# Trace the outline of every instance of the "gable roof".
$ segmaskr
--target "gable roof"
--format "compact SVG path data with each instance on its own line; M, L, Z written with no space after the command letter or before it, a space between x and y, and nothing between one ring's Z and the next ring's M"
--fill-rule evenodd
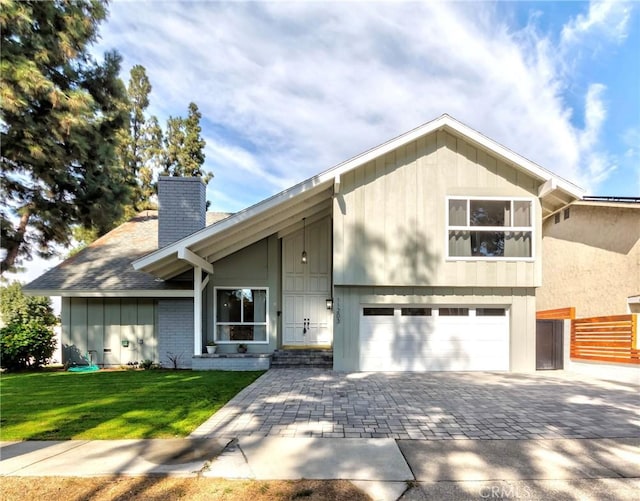
M43 274L24 287L25 291L32 295L93 296L112 296L133 295L139 297L148 296L193 296L192 285L188 282L175 281L171 282L159 281L151 274L132 268L132 262L158 248L158 211L147 210L143 212L101 237L79 252ZM207 214L207 225L230 216L226 213L211 212Z
M199 231L133 262L133 266L138 270L143 270L163 279L169 279L191 268L191 263L178 258L178 252L187 248L209 262L213 262L274 233L286 233L301 226L302 217L310 218L330 212L334 190L339 190L340 176L417 139L438 130L444 130L454 134L497 157L541 182L539 195L543 200L543 212L550 213L581 197L583 193L582 189L445 114L438 118L367 151L231 216L225 220Z

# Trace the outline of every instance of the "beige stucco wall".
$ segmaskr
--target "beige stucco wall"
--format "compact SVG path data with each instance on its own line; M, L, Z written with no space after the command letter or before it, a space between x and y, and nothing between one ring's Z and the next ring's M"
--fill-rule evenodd
M537 310L543 310L574 306L578 317L602 316L629 313L627 297L640 294L640 208L637 204L622 206L587 205L582 203L571 205L568 220L561 214L559 223L555 223L553 215L543 223L543 284L536 292Z

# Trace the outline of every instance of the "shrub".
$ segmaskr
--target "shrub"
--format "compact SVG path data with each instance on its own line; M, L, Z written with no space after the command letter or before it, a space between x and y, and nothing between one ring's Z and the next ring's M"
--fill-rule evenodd
M25 324L15 323L0 329L0 365L7 370L16 370L28 368L37 368L47 363L55 350L54 332L49 327L38 322L32 321Z
M148 370L152 368L153 364L153 360L146 359L142 361L140 365L144 370Z
M18 324L24 324L34 321L47 326L54 325L59 321L54 314L50 297L26 296L22 291L22 284L19 282L13 282L6 286L0 287L0 318L5 325Z

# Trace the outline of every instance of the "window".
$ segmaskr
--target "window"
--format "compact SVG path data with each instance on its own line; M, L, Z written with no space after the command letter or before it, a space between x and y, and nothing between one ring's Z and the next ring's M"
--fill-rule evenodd
M450 307L444 308L439 308L439 316L469 316L469 308L462 308Z
M372 307L368 308L363 308L363 316L394 316L394 308L385 308L377 307L379 308Z
M560 221L560 213L556 213L554 217L554 224L558 224Z
M476 311L476 316L505 316L506 313L504 308L477 308Z
M532 200L450 198L448 202L448 257L481 259L510 258L532 258L533 213Z
M432 312L431 313L431 308L415 307L410 308L401 308L401 316L431 316Z
M231 289L215 288L215 298L215 340L220 343L231 342L268 342L267 331L267 318L268 290L264 288L245 288Z
M569 218L570 216L570 208L565 208L563 212L564 218L565 220Z

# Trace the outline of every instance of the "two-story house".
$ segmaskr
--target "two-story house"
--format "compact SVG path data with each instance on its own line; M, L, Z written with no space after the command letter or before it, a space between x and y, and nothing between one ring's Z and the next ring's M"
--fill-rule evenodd
M129 359L147 357L167 363L167 357L181 355L180 366L198 368L255 368L268 366L270 353L285 348L333 347L333 369L342 371L535 370L536 288L542 284L541 219L582 197L581 189L446 115L442 116L227 218L206 225L204 185L196 178L161 178L159 182L159 214L142 215L95 242L85 250L28 285L32 294L63 295L63 341L67 354L93 351L101 364L126 363ZM204 345L214 340L218 347L217 355L205 355ZM232 358L239 344L248 346L248 357Z

